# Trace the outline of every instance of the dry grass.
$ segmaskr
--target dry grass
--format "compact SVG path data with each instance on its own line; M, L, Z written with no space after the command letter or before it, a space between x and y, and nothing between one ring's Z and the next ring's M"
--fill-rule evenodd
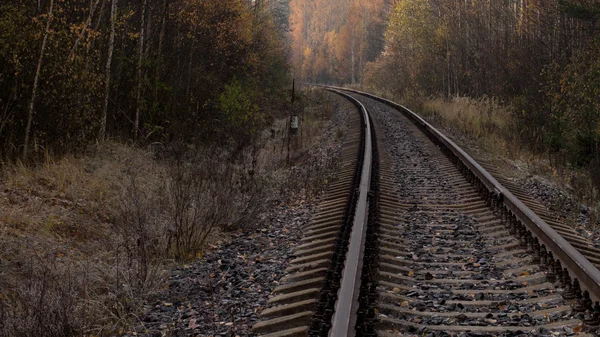
M478 154L504 168L507 176L522 178L529 176L536 176L562 191L563 195L554 201L551 207L571 220L573 225L577 225L582 204L590 207L588 224L592 228L597 227L600 211L600 192L595 186L593 174L587 169L577 169L545 153L535 153L530 150L530 144L524 144L516 134L518 129L509 105L492 98L473 99L464 97L449 99L432 97L428 98L398 97L389 93L377 92L378 95L403 104L425 118L435 126L442 129L460 144L478 152ZM570 208L570 214L563 213Z
M152 158L151 153L130 147L113 143L107 143L98 147L95 154L81 158L68 156L57 161L49 159L42 165L33 169L18 164L5 167L2 176L3 193L0 201L3 211L3 222L12 227L25 233L32 232L38 233L40 229L46 230L48 234L71 235L83 240L101 235L103 231L95 225L105 223L114 215L109 211L116 209L119 205L120 194L125 178L133 172L146 179L143 183L145 188L151 189L152 182L164 178L164 174Z
M42 165L32 169L19 164L4 167L2 174L2 191L0 195L0 244L3 248L0 252L0 313L3 317L0 327L0 335L15 336L69 336L113 331L116 326L128 320L139 304L134 298L138 291L150 292L157 284L141 284L130 276L132 267L140 262L125 256L124 238L114 229L127 179L134 171L147 194L156 193L154 183L165 177L164 168L154 161L150 152L113 143L99 145L94 154L80 158L69 156L56 161L49 159ZM156 281L160 281L159 269L154 266L153 271Z
M144 149L109 142L99 145L89 154L80 158L69 156L56 160L49 158L43 164L33 168L17 164L2 167L0 185L0 336L56 336L115 335L135 324L143 309L143 299L163 288L167 270L172 264L202 256L205 246L223 238L223 232L255 225L256 214L266 206L265 199L280 192L283 202L293 203L315 197L329 178L330 169L335 166L332 154L316 154L313 150L325 132L326 121L335 110L333 103L316 104L322 97L303 97L303 133L290 137L286 119L278 121L261 135L253 147L245 149L195 148L182 144ZM334 130L341 137L344 130Z
M422 101L418 110L426 118L450 132L454 137L463 137L463 141L484 150L484 155L496 161L501 167L503 159L510 159L510 166L520 168L522 172L506 172L507 174L522 178L525 175L535 175L557 187L566 195L553 201L552 208L562 213L565 209L571 208L571 214L563 214L573 220L573 224L577 226L581 205L589 205L592 211L589 215L589 223L592 227L596 227L600 210L600 196L590 170L574 168L566 163L553 157L546 153L535 153L529 150L531 144L525 144L515 135L517 128L509 107L502 105L497 100L485 98L481 99L457 98L450 100L435 98ZM576 203L575 207L564 207L572 202ZM408 103L417 106L420 104Z
M443 128L459 140L481 148L490 154L503 156L512 159L517 159L529 154L526 149L514 136L514 123L509 109L496 99L486 97L477 99L459 97L448 100L444 98L417 99L413 98L400 100L406 105L435 125Z

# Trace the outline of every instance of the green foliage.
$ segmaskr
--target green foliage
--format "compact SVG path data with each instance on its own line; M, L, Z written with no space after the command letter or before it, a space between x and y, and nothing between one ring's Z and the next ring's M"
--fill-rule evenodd
M256 95L254 87L247 85L242 85L235 77L232 82L226 86L219 98L219 108L224 114L229 125L242 131L254 133L258 131L262 121L262 117L260 113L260 109L256 101Z
M581 3L581 1L565 0L559 0L558 2L560 11L572 17L579 19L588 20L592 20L597 19L600 15L600 5L593 3Z
M546 89L547 98L553 108L551 112L551 117L554 123L562 127L551 130L548 137L552 139L561 139L560 144L552 144L569 154L569 160L579 166L586 166L594 159L598 158L599 153L598 144L600 140L600 43L594 43L590 49L576 53L569 64L563 67L556 65L548 70L548 77Z

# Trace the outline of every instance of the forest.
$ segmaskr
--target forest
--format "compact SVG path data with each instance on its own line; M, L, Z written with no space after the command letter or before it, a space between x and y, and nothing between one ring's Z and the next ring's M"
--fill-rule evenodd
M313 178L286 168L306 154L319 126L320 115L305 114L316 127L303 130L305 147L288 148L286 157L279 142L291 108L290 91L292 85L287 34L289 9L285 1L219 0L1 0L0 5L0 231L0 336L113 336L127 333L145 312L146 297L165 287L169 269L203 256L206 247L227 236L219 233L241 230L268 204L265 200L280 189L307 190ZM315 160L310 165L315 168L329 164ZM298 187L278 182L295 181Z
M84 151L89 144L106 137L147 143L186 139L191 141L228 141L244 144L281 108L290 80L288 65L292 64L294 76L305 81L357 84L407 97L496 97L512 109L516 134L533 151L553 154L577 166L588 166L598 160L600 44L598 36L599 3L592 0L529 0L491 1L385 0L369 1L345 0L235 1L161 0L151 1L105 0L79 1L41 0L36 2L12 0L0 4L0 115L0 149L3 160Z
M328 119L338 111L324 94L291 89L310 83L333 83L363 89L401 102L452 131L459 130L496 154L519 160L542 158L552 172L585 172L581 181L568 180L572 190L583 190L597 204L600 188L600 0L65 0L1 0L0 5L0 271L0 336L79 336L122 335L132 329L145 309L145 298L164 287L169 268L202 258L207 248L230 234L244 231L269 204L266 200L276 194L278 205L314 198L330 178L327 173L336 166L333 153L312 154L320 143L340 141L345 130L328 128ZM288 123L291 112L302 114L301 129L292 142Z
M282 102L282 88L289 82L287 53L284 39L287 11L281 2L265 2L242 0L213 1L193 0L73 0L40 0L36 1L8 0L0 4L0 149L3 160L42 158L46 154L82 153L89 144L108 138L145 143L184 140L190 143L212 141L246 144Z
M488 1L415 1L399 1L391 11L385 36L388 43L383 55L367 69L368 82L375 86L385 85L405 94L420 95L443 94L447 97L496 97L514 105L515 131L535 151L569 154L569 161L577 165L597 165L600 115L600 43L597 23L600 12L600 5L595 1L546 1L524 0L496 2Z
M405 102L415 102L415 108L435 101L446 106L461 99L473 102L489 101L488 106L480 106L477 115L490 111L499 103L506 116L491 116L468 130L477 137L497 134L501 142L533 154L545 155L555 165L588 170L599 188L600 150L598 144L600 137L600 2L593 0L541 0L473 1L451 0L339 1L317 1L294 0L291 16L294 73L310 82L324 82L362 85L367 90L389 94ZM462 123L468 123L466 113L461 114ZM444 116L445 111L434 111L435 115Z
M362 1L354 0L335 1L325 0L290 0L290 25L292 45L292 62L297 76L311 82L332 82L354 84L361 82L364 69L368 62L374 61L381 52L384 45L383 35L386 28L385 21L389 5L387 0Z

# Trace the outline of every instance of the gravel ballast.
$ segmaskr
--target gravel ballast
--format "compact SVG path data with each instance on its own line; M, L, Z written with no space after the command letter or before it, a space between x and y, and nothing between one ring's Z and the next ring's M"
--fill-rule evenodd
M301 227L309 223L316 210L319 200L305 201L299 196L276 195L264 201L264 211L258 217L255 224L237 232L229 234L230 238L220 245L210 250L206 257L172 270L168 282L168 289L148 300L147 311L133 331L125 336L254 336L250 329L259 319L258 315L265 306L273 289L278 286L293 255L294 248L302 237ZM346 131L348 119L348 105L338 103L337 108L315 147L310 149L308 158L312 162L339 156L343 139L339 136ZM305 166L301 163L288 169L296 174L300 170L310 169L310 165ZM286 194L302 193L283 188L278 188Z

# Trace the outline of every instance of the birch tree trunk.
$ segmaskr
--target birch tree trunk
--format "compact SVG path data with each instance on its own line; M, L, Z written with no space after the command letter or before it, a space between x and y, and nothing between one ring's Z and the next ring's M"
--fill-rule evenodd
M105 69L105 95L103 109L101 117L101 123L99 139L104 141L106 133L107 114L110 97L110 92L111 70L113 53L114 49L115 33L115 28L117 16L118 0L112 0L111 7L111 31L110 33L108 50L107 61Z
M145 29L145 18L146 14L147 0L143 0L142 9L141 21L140 28L139 51L138 56L138 83L136 104L136 108L134 126L134 139L137 140L139 132L140 110L140 106L142 90L143 79L142 78L142 67L144 51Z
M31 130L31 126L33 118L35 106L35 101L37 93L44 55L47 43L48 37L50 33L51 26L53 15L53 8L54 0L50 0L50 7L48 13L48 17L46 25L38 62L32 90L32 94L31 99L29 105L28 114L23 151L22 155L24 160L27 158L30 134Z
M161 20L161 24L159 36L159 40L156 54L159 64L156 68L154 76L155 78L155 83L158 83L160 78L160 73L162 66L163 61L162 57L162 53L165 35L166 25L166 21L168 14L168 9L169 3L167 0L163 0L163 12ZM156 84L154 87L154 97L155 101L158 101L158 87Z

